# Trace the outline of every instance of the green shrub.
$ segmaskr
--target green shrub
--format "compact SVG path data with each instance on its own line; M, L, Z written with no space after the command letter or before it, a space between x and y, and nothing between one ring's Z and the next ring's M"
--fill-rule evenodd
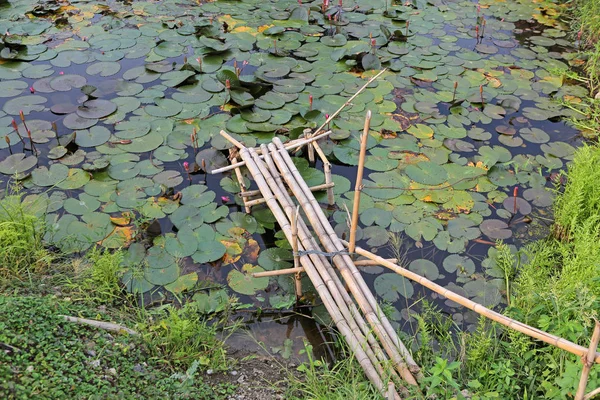
M123 285L121 283L121 278L123 271L122 261L125 255L124 251L120 250L112 251L96 247L89 250L84 259L74 260L73 265L76 275L75 281L70 285L74 287L88 299L104 304L112 304L124 297Z

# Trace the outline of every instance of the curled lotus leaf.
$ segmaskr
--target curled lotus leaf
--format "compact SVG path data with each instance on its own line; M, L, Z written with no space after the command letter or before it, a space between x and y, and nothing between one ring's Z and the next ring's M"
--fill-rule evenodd
M489 219L482 222L480 226L482 233L486 235L492 239L507 239L512 236L512 232L504 221L496 219Z

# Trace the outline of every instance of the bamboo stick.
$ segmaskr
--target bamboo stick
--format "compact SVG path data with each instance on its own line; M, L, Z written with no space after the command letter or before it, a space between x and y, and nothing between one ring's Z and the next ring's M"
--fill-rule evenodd
M314 143L317 143L315 142L312 143L307 145L308 154L308 158L311 165L313 165L315 161L315 154ZM306 128L308 129L304 129L303 133L305 138L310 138L312 132L310 128Z
M383 266L403 276L420 284L450 300L470 309L475 312L501 324L544 342L581 357L588 354L588 349L562 338L551 334L530 326L489 309L469 299L459 295L413 272L393 263L389 262L383 258L359 247L356 247L355 252L358 254L378 262ZM596 351L592 358L594 362L600 364L600 354ZM341 241L347 246L349 242Z
M358 341L356 337L350 329L347 321L342 315L340 309L336 306L332 296L327 287L317 272L310 258L305 255L301 257L301 261L331 317L334 322L346 340L369 380L381 391L383 391L383 383L376 369ZM291 242L291 230L286 216L279 206L269 186L251 156L248 149L243 148L240 154L254 178L261 191L267 200L267 204L271 210L285 234L287 239Z
M299 268L300 264L298 252L298 227L299 207L297 207L296 212L292 214L291 218L292 236L292 241L291 243L293 251L294 263L294 268ZM295 275L295 283L296 299L298 303L302 295L301 276L299 270Z
M588 400L593 398L596 396L600 395L600 388L598 388L589 393L584 396L584 400Z
M314 192L331 188L335 186L335 183L331 182L332 183L328 183L317 185L310 187L310 190ZM244 193L245 194L239 194L244 197L249 197L256 196L261 194L259 190L249 190ZM288 188L288 193L292 193L291 192Z
M366 84L364 85L351 97L335 112L329 116L323 124L316 130L314 135L318 134L323 128L333 120L336 116L340 114L343 109L349 105L352 101L374 81L385 72L388 70L385 68L374 76L368 80Z
M356 260L358 261L354 261L354 265L359 266L376 266L381 265L377 262L372 260ZM388 261L393 263L397 263L398 260L394 258L390 259L385 259Z
M332 179L332 169L331 164L328 160L326 156L318 143L319 142L313 142L313 146L323 164L326 185L331 185L327 190L327 196L328 204L331 206L335 204L335 201L333 189L332 189L334 185Z
M385 356L378 343L350 297L343 287L332 266L324 256L311 254L311 258L315 257L314 261L315 266L320 265L325 268L317 268L317 271L326 283L339 306L343 314L347 308L351 312L345 316L351 327L358 335L361 331L368 343L373 348L366 347L366 352L382 375L383 371L377 361L386 362ZM268 168L262 171L268 183L286 212L290 218L294 210L293 203L291 198L283 188L283 182L265 145L262 146L264 150L265 158ZM303 242L306 248L318 249L318 245L302 220L300 220L299 231ZM255 156L255 161L260 168L263 168L259 159ZM399 378L392 369L392 378ZM347 307L343 306L345 301Z
M365 297L364 289L359 288L361 281L366 286L358 271L358 284L345 262L344 256L334 256L333 261L340 270L364 314L366 319L373 328L383 347L404 380L411 385L417 385L416 381L404 360L409 358L401 356L397 346L398 338L390 323L391 332L382 323L384 319L388 320L379 309L374 299L370 300ZM329 252L340 251L335 246L321 224L318 214L311 204L306 192L302 191L302 184L307 187L306 183L302 179L287 152L272 151L272 155L283 177L292 190L299 201L325 249ZM272 141L283 151L281 142L276 138ZM327 225L333 230L323 214ZM348 262L356 269L349 258ZM316 201L311 194L312 200ZM339 246L344 249L340 242Z
M582 356L583 367L577 391L574 400L583 400L585 395L585 391L587 386L589 374L592 367L594 363L594 357L596 353L600 339L600 323L596 320L588 351L584 358Z
M287 151L292 150L321 139L330 135L332 131L329 130L318 135L314 135L310 138L288 143L285 147ZM245 161L241 161L224 167L213 170L208 173L212 174L216 174L224 172L238 168L245 165ZM221 131L221 135L226 132ZM264 154L259 157L264 158ZM235 142L239 143L237 140ZM230 137L232 136L226 135Z
M241 191L242 194L246 191L246 187L240 168L236 168L234 171L240 187ZM247 199L246 197L242 195L241 197L245 208L245 211L248 215L251 211L251 207L247 203ZM237 158L232 156L231 160L233 163L237 163ZM229 152L232 153L232 151Z
M284 275L295 274L299 272L303 272L305 268L301 267L297 267L293 268L290 268L278 270L267 271L261 272L257 272L252 274L252 277L256 278L267 277Z
M360 195L362 188L362 183L367 143L371 117L371 112L369 109L366 114L363 131L363 133L360 139L360 146L359 161L356 180L351 224L350 231L349 246L348 248L350 253L354 253L354 252L359 214L360 199Z

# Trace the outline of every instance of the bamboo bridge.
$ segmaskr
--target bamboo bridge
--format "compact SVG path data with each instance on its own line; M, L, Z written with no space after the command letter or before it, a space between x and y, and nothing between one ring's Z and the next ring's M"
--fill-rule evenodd
M584 393L591 367L600 360L597 348L600 337L600 324L596 322L589 349L505 316L439 285L397 264L397 260L385 259L355 245L365 154L371 114L367 112L361 142L353 208L351 216L350 237L348 243L338 237L312 191L326 190L328 204L334 205L331 165L317 142L332 133L322 129L369 84L382 73L370 80L314 133L307 129L303 137L285 144L277 137L268 144L263 144L258 148L249 148L224 131L220 134L236 147L230 151L231 165L212 171L212 175L233 169L239 183L246 212L250 214L252 205L264 203L268 206L292 247L294 256L294 268L256 273L255 277L295 274L296 296L301 296L300 274L304 273L309 277L341 335L342 335L368 378L388 400L406 398L411 394L420 393L419 382L423 376L418 366L381 309L357 267L361 265L381 265L477 313L514 330L582 357L583 369L575 400L588 399L600 393L600 388L588 394ZM325 184L309 188L287 152L300 149L307 145L309 160L314 161L316 152L324 166ZM241 170L244 165L247 169L259 190L250 190L246 187ZM354 255L364 256L367 260L354 261Z

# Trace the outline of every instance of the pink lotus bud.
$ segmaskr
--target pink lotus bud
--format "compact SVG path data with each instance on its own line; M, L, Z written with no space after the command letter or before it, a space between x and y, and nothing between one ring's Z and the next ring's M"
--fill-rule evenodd
M374 47L376 46L376 41L375 39L371 39L371 46Z
M18 132L18 127L16 122L13 118L12 122L12 126L16 132L17 130Z
M323 3L325 7L328 7L329 4L329 0L323 0Z
M22 110L20 110L19 113L21 120L24 121L25 119L24 114Z
M222 203L223 202L225 203L230 201L230 197L228 196L221 196Z
M183 162L183 166L185 171L188 172L189 172L189 164L186 160L186 162Z
M201 65L202 63L202 61L200 57L199 57L197 59L196 57L196 61L199 62L197 63Z
M59 75L64 75L64 73L65 72L61 71L60 70Z
M225 83L226 90L227 89L229 90L231 87L230 81L228 78Z
M248 61L246 60L244 60L242 64L242 65L244 68L247 64L248 66Z
M309 105L311 110L312 110L313 102L313 95L309 95Z
M480 12L481 7L478 3L477 8L477 14L481 13Z
M343 0L339 0L338 5L340 7L342 7L343 3Z
M31 94L35 93L35 89L32 87L29 88Z
M329 118L329 114L325 114L326 120L330 119Z

